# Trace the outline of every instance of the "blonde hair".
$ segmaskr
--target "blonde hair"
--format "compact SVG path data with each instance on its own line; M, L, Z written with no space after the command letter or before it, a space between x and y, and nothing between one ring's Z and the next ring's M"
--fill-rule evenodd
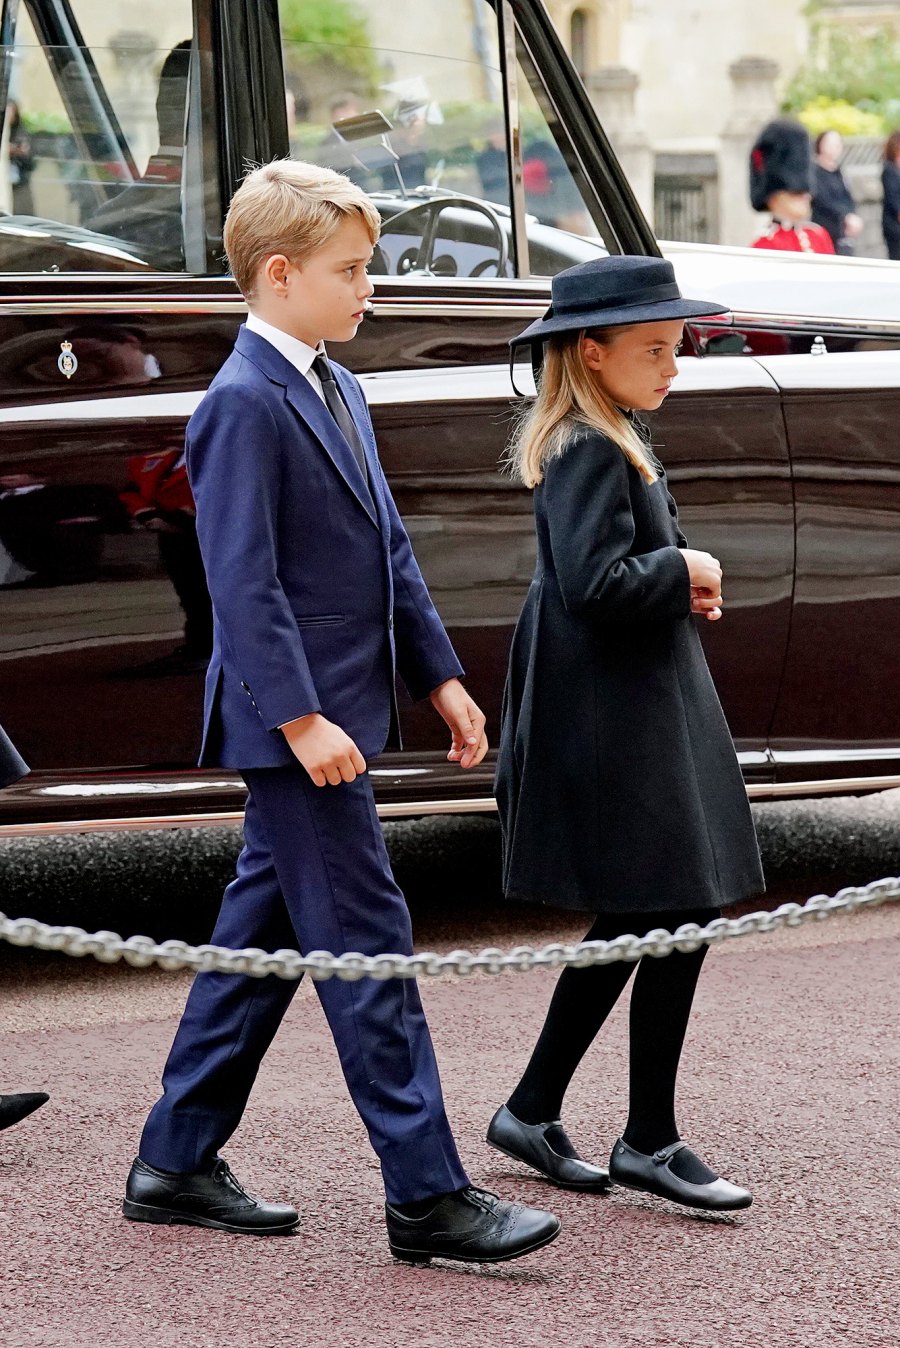
M365 226L373 245L378 239L381 223L378 211L366 194L345 176L330 169L284 157L250 170L232 197L224 227L224 243L231 271L243 295L250 300L254 294L260 265L268 257L279 252L295 263L302 263L325 244L345 219L357 216Z
M563 452L577 426L587 426L599 430L613 440L647 483L655 482L657 474L646 446L632 423L612 401L584 360L583 344L584 330L552 336L545 346L543 364L535 400L524 408L516 423L506 462L511 472L531 489L542 481L547 462ZM623 328L592 330L587 334L600 345L610 345Z

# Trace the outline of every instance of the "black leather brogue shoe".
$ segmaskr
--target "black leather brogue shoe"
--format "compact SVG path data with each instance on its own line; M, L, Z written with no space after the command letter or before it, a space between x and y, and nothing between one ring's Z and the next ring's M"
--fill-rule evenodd
M471 1186L438 1199L432 1211L419 1218L407 1217L386 1203L386 1218L390 1248L395 1258L408 1262L426 1264L436 1257L468 1262L489 1263L515 1259L549 1244L560 1232L560 1220L547 1212L504 1201L492 1193Z
M49 1095L43 1092L35 1092L6 1095L0 1095L0 1131L16 1124L35 1111L48 1101Z
M157 1170L138 1158L133 1163L127 1182L123 1213L130 1220L162 1224L185 1224L206 1227L234 1233L266 1236L290 1233L297 1226L300 1214L288 1204L265 1203L247 1192L239 1183L224 1160L218 1159L208 1173L176 1174Z
M506 1155L531 1167L558 1187L590 1192L603 1192L611 1186L608 1170L588 1163L579 1157L563 1131L559 1120L535 1125L522 1124L504 1104L497 1111L490 1122L486 1137L488 1143ZM553 1146L559 1147L561 1140L571 1154L563 1154ZM552 1141L547 1136L552 1129Z
M686 1149L686 1144L680 1140L649 1155L634 1150L620 1138L614 1146L609 1163L609 1174L613 1183L659 1196L689 1207L713 1211L737 1210L749 1207L753 1200L750 1192L720 1178L707 1183L690 1183L671 1171L670 1161L677 1153Z

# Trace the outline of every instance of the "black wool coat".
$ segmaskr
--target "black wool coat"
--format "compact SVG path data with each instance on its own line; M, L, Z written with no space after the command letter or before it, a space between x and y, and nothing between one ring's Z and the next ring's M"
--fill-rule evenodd
M504 847L504 886L507 897L599 913L623 913L720 906L761 892L765 886L744 784L691 612L689 571L679 548L687 546L663 473L649 486L612 440L595 430L578 427L563 454L549 462L534 499L538 549L537 568L514 634L504 702L496 790Z
M30 771L28 767L0 725L0 788L10 785L24 776Z

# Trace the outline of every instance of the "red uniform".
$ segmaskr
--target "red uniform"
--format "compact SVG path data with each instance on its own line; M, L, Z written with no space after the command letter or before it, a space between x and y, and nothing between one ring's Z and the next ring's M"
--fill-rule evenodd
M823 227L810 223L792 226L773 220L768 230L753 242L752 247L784 251L834 255L836 251L832 239Z

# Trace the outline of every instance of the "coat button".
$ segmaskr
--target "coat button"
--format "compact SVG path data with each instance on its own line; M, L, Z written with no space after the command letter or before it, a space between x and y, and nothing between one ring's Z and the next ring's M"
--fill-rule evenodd
M394 623L392 612L389 616L388 621L389 629L393 629Z

